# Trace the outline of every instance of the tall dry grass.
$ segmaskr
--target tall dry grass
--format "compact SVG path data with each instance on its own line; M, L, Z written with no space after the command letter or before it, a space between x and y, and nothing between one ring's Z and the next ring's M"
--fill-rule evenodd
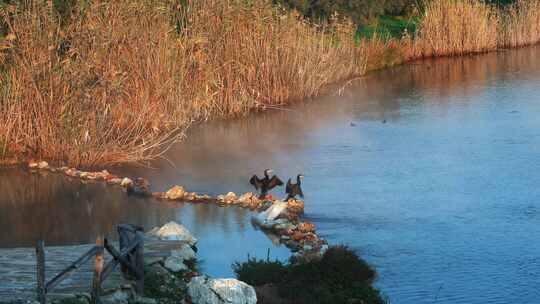
M428 2L421 22L416 37L402 41L408 53L408 59L414 59L430 57L457 55L485 52L508 47L517 47L534 44L540 42L540 0L519 0L514 4L507 7L500 7L473 0L438 0Z
M502 14L502 22L503 26L499 43L501 47L519 47L529 45L540 41L540 1L534 0L519 0Z
M185 122L168 114L174 106L176 86L172 78L178 67L170 53L176 42L169 37L169 22L162 12L142 4L126 1L111 3L92 2L84 11L76 11L67 24L63 27L52 9L41 1L31 1L25 10L3 12L12 37L10 57L0 102L0 112L3 127L0 131L9 148L28 157L66 160L68 163L80 165L138 160L157 155L161 147L174 137L178 128L184 127Z
M497 38L499 26L499 19L497 11L491 7L479 1L473 0L464 0L456 1L445 0L430 2L426 8L425 15L422 20L418 29L418 35L413 42L412 57L424 57L458 55L466 53L487 51L497 47Z
M117 1L92 1L88 7L77 7L68 20L59 21L51 6L41 1L29 1L25 10L12 9L2 13L8 25L11 38L4 41L4 49L10 63L4 76L0 98L0 140L9 152L24 156L63 160L74 165L90 165L142 160L158 156L169 143L178 139L192 122L219 116L243 114L256 107L281 105L291 101L317 95L324 85L365 72L362 50L354 44L354 25L343 20L324 27L313 26L295 13L281 11L266 1L254 1L249 5L242 1L193 1L184 6L165 1L158 2L121 0Z
M181 138L191 123L211 118L246 114L253 109L280 106L298 100L318 95L327 85L377 69L421 58L483 52L505 47L514 47L535 43L540 40L540 0L520 0L514 5L503 9L471 0L437 0L428 2L417 33L388 41L375 36L371 41L354 41L355 25L338 17L324 25L311 24L296 13L276 8L267 0L244 1L240 0L158 0L109 0L91 2L86 6L76 6L67 19L59 19L49 1L27 1L25 9L11 5L0 13L10 32L0 42L0 81L0 159L12 156L61 160L73 165L100 165L149 159L159 156L171 143Z

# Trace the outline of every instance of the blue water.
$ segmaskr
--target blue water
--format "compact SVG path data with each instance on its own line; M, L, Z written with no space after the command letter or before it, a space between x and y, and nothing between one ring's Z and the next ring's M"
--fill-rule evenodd
M186 141L172 148L166 155L167 161L153 163L154 169L136 167L114 169L130 175L149 177L156 192L175 184L185 185L190 190L216 194L230 191L241 192L251 190L247 181L251 174L272 167L284 179L299 173L305 174L306 216L315 222L319 232L333 244L347 243L378 269L377 285L392 303L540 303L540 142L540 47L519 50L452 59L441 59L412 64L372 74L355 82L339 94L331 89L328 96L286 109L271 111L239 121L206 123L192 128ZM135 202L146 207L134 212L133 220L145 214L163 214L150 224L171 219L180 220L201 239L200 255L206 262L207 271L216 275L231 275L230 262L249 253L264 258L269 247L274 257L285 259L288 253L281 247L273 247L270 241L248 224L249 212L206 206L165 207L155 202ZM284 196L281 189L273 194Z
M294 107L236 122L208 124L193 131L189 140L170 151L168 156L177 166L174 170L160 169L150 174L160 188L175 182L197 189L212 189L216 192L248 190L247 176L269 166L284 178L304 172L307 216L315 222L320 233L332 243L347 243L378 269L379 275L376 284L393 303L540 303L540 141L540 48L529 49L453 59L441 59L413 64L373 74L358 81L341 95L331 94L327 97Z

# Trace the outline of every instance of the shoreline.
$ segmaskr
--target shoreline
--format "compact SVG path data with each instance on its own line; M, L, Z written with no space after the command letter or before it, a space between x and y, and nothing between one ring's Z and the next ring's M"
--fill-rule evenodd
M288 248L292 254L314 257L320 256L328 247L327 241L316 233L316 226L312 222L301 220L304 213L304 201L294 199L284 202L274 198L270 195L263 199L258 199L255 193L248 192L241 195L231 192L213 197L203 193L188 192L183 186L175 185L163 192L150 192L150 182L144 178L140 177L134 178L118 176L110 173L106 170L98 171L83 171L75 168L50 166L46 161L28 163L27 169L35 173L42 171L65 175L66 177L78 179L82 181L102 183L112 187L117 187L127 195L131 192L135 199L139 197L153 197L157 203L161 201L168 202L183 202L197 204L211 204L217 207L225 207L234 206L251 210L254 214L252 221L268 236L278 240L280 244ZM274 218L264 218L260 219L256 216L262 214L272 207L278 205L283 207Z

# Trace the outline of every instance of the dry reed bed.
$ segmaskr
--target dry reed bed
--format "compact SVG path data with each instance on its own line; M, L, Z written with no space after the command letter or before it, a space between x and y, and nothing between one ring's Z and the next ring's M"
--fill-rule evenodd
M347 21L335 19L324 26L309 23L294 12L283 11L264 0L254 0L250 4L236 0L221 1L217 0L191 1L183 7L164 0L156 2L119 0L115 1L91 1L88 7L77 7L65 22L60 22L50 6L41 1L30 1L24 11L12 6L0 13L9 26L10 34L1 43L1 58L8 70L1 76L0 98L0 157L41 158L64 161L75 166L103 165L144 160L159 156L170 144L182 137L185 130L193 122L211 118L246 114L254 108L283 105L293 101L316 96L329 84L362 75L367 71L420 58L490 51L498 48L522 46L540 41L540 0L518 1L515 5L504 10L469 0L441 0L429 2L417 35L387 41L376 38L358 43L354 39L354 26Z
M426 6L426 10L418 29L418 35L413 39L403 41L407 59L413 59L443 56L458 55L491 51L502 48L517 47L534 44L540 41L540 0L518 0L515 4L502 8L473 0L439 0L429 2Z

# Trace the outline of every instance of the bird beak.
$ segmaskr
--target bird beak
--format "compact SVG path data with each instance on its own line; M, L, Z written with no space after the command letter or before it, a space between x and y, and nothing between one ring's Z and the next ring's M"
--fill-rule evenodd
M267 172L269 173L273 173L274 172L273 169L268 169Z

